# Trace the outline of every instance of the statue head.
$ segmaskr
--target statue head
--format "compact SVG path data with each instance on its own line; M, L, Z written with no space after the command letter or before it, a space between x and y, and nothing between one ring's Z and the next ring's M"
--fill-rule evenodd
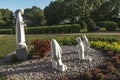
M79 37L77 37L76 40L79 44L81 42L81 38Z
M17 9L15 13L21 13L22 16L24 13L24 9L18 9L18 11Z

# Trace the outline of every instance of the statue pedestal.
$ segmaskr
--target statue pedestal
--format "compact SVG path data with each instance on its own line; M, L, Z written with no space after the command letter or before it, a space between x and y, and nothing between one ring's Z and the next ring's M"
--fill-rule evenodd
M26 48L17 48L16 51L17 59L20 60L26 60L27 59Z

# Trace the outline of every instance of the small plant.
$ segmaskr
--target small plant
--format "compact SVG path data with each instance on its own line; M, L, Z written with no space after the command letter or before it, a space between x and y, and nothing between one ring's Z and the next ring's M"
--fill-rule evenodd
M39 40L41 39L35 39L37 40L33 40L30 45L29 57L32 58L32 57L37 55L38 56L41 58L43 58L47 56L49 51L50 51L50 41L47 39L43 39Z
M115 67L120 68L120 61L118 60L117 62L116 60Z
M117 56L119 59L120 61L120 54L118 53L116 53L115 56Z
M101 73L101 69L99 68L95 68L93 73L95 74L100 73Z
M113 51L110 51L110 50L105 53L109 56L113 56L114 52L113 54Z
M103 73L98 73L97 72L96 77L98 80L102 80L104 77Z
M92 79L92 75L90 71L86 71L84 74L85 78L88 79Z
M115 62L119 61L119 58L117 56L113 56L112 59L113 62Z
M116 78L117 76L120 80L120 72L117 72L116 74Z
M117 69L113 66L109 66L108 65L107 70L109 73L112 73Z
M110 62L105 62L104 64L107 69L108 66L112 66L112 63Z

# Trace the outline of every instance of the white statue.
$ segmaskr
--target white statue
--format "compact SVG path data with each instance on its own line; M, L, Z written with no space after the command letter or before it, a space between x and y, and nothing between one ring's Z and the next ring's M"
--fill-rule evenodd
M79 55L79 59L82 60L87 60L91 61L93 60L89 57L87 58L86 56L85 58L85 54L84 51L85 53L84 45L80 37L77 37L76 40L78 42L77 46L77 50Z
M17 16L16 21L16 43L18 48L26 47L27 48L25 41L25 35L24 26L25 26L22 15L24 12L24 10L22 9L18 9L16 12Z
M91 50L89 41L87 37L85 36L87 35L82 35L83 42L84 46L86 52L90 52Z
M55 39L52 39L51 42L51 47L52 61L52 67L56 69L57 70L61 71L65 71L67 68L63 63L61 59L61 56L62 50L58 43Z
M84 46L82 41L80 37L77 37L76 39L77 43L78 41L77 48L79 55L79 59L85 59L84 54Z

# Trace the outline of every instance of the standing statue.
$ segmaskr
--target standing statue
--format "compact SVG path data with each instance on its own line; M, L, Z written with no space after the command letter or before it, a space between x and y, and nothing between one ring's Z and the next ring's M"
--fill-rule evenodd
M85 36L87 35L82 35L83 42L84 46L86 52L90 52L91 50L89 41L87 37Z
M27 48L25 41L25 35L24 26L25 26L22 15L24 14L24 10L22 9L18 9L16 12L17 16L16 21L16 43L18 48L26 47Z
M52 67L56 69L57 70L61 71L65 71L67 68L63 63L61 59L61 56L62 50L58 43L55 39L52 39L51 42L51 47L52 61Z
M16 17L17 15L16 22L16 42L17 46L16 51L17 59L20 60L26 60L27 56L26 52L28 51L26 51L27 47L27 46L25 42L25 35L24 26L25 26L22 15L24 12L24 10L20 9L19 8L16 12Z
M77 48L79 55L79 59L85 59L84 54L84 46L82 41L80 37L77 37L76 39L77 43L78 41Z

